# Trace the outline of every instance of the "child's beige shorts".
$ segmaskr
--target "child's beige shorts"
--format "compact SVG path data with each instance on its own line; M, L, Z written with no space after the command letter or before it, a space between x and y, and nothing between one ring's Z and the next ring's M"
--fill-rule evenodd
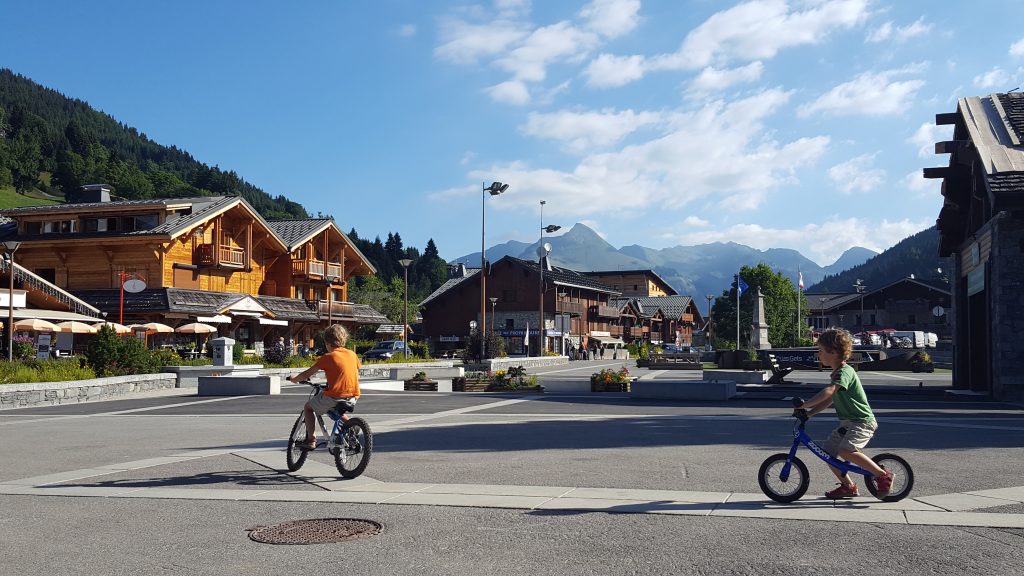
M862 450L873 436L877 428L877 421L857 422L842 419L838 428L833 431L822 447L830 455L837 457L839 452L856 452Z
M343 398L338 398L327 396L321 391L309 399L309 403L315 414L324 414L335 407L337 403L343 400L347 400L353 404L357 401L357 397Z

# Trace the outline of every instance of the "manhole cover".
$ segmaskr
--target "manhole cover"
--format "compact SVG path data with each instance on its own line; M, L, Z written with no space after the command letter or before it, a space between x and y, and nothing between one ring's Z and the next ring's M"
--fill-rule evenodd
M344 518L329 518L323 519L297 520L271 526L262 526L250 529L249 534L250 539L259 542L273 544L313 544L342 542L379 534L383 528L381 524L368 520Z

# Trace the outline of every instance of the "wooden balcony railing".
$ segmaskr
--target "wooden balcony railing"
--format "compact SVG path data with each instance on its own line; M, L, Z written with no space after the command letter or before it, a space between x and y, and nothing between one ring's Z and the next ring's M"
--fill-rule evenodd
M694 320L694 315L690 313L684 313L682 316L682 321L685 322L693 322Z
M591 313L600 318L616 318L620 315L617 307L605 305L596 305L591 307Z
M350 317L354 316L354 309L352 303L333 301L329 310L327 300L318 300L318 313L324 320L331 316L336 319L343 317Z
M241 268L245 267L246 258L245 249L227 246L221 246L219 249L219 265L224 267ZM215 246L211 244L204 244L196 247L196 252L197 264L202 265L211 266L216 264L214 257Z
M293 276L314 276L323 278L327 276L332 276L340 279L342 275L341 263L326 263L320 260L292 259L292 272Z
M573 302L562 300L557 300L555 309L557 313L567 314L579 316L583 315L584 308L583 304L577 302Z

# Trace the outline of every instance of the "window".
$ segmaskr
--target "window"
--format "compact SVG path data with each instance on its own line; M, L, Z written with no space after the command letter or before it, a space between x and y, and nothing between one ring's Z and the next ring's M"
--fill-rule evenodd
M34 270L34 273L52 284L56 284L56 277L55 268L39 268Z
M515 328L515 320L513 319L506 319L505 322L505 328L511 330Z
M83 226L84 232L112 232L117 230L117 218L88 218L83 220Z
M638 290L638 285L636 284L633 285L633 290L636 291Z
M140 214L138 215L126 216L122 219L123 227L123 231L129 232L147 230L154 228L158 223L158 216L155 214Z

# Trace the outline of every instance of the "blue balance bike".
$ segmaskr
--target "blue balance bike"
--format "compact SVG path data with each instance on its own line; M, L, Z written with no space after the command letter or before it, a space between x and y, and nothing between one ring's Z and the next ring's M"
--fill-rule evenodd
M807 410L795 409L793 415L798 420L798 424L794 429L794 440L789 452L775 454L767 458L762 464L758 473L758 479L761 490L772 500L782 503L789 503L797 500L805 494L809 485L810 479L807 467L796 455L798 447L803 444L815 455L833 467L847 473L853 472L864 476L866 488L872 495L877 497L877 487L872 473L854 464L836 458L828 454L809 437L805 430L805 425L808 419ZM914 475L911 467L904 459L894 454L887 453L875 456L871 459L882 468L895 474L890 493L881 500L889 503L898 501L910 495L914 482ZM801 406L804 401L800 398L793 398L793 406Z

